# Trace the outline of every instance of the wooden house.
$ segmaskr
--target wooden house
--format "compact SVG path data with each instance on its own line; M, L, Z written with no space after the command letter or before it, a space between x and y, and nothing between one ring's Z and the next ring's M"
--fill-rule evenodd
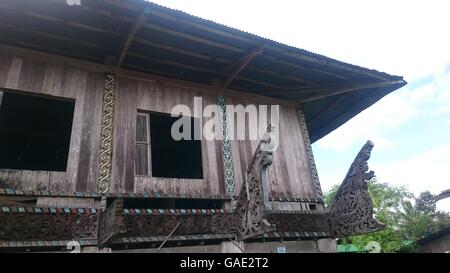
M40 251L65 250L68 245L79 245L81 250L118 251L137 249L148 251L235 251L242 252L301 251L316 252L333 251L334 237L372 231L381 227L371 216L371 200L364 183L373 173L367 173L367 161L373 144L369 141L357 156L332 207L326 210L310 144L335 129L389 93L407 84L402 78L331 59L142 0L13 0L0 0L0 251ZM195 98L201 98L201 106L218 105L221 139L175 141L169 137L175 118L170 115L175 105L186 105L194 110ZM227 134L231 130L226 105L265 105L279 107L279 119L257 140L235 140ZM206 122L212 118L193 111L189 118ZM276 137L278 142L276 150L271 143Z

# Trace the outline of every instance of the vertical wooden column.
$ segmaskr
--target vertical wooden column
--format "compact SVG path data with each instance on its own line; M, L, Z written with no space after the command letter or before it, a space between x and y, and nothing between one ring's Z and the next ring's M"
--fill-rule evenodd
M311 145L307 126L303 111L299 108L297 108L297 114L299 121L302 134L305 147L310 168L311 176L313 180L313 184L316 194L317 198L323 199L323 196L315 162Z
M113 141L113 132L114 110L115 76L112 74L105 74L105 79L102 109L101 137L100 142L99 169L98 174L98 178L97 191L100 193L106 193L109 191L111 182L111 173Z
M229 135L227 115L226 106L226 100L224 94L218 94L217 98L218 100L218 105L221 125L222 141L222 154L224 165L225 183L226 191L226 195L234 200L235 191L234 170L233 166L232 149L231 143Z

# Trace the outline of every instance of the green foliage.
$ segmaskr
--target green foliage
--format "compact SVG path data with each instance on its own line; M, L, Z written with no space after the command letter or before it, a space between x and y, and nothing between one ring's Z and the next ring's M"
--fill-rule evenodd
M386 225L386 228L380 231L362 235L348 237L341 240L346 244L350 243L361 249L365 247L369 242L374 241L380 243L383 252L411 251L415 250L414 242L421 238L428 233L433 232L450 225L450 216L448 213L436 212L434 207L426 202L422 202L419 206L413 206L414 195L403 187L396 186L385 183L378 183L376 180L368 181L368 188L373 200L374 210L374 217L380 222ZM325 195L325 203L329 207L339 187L334 185L331 190Z

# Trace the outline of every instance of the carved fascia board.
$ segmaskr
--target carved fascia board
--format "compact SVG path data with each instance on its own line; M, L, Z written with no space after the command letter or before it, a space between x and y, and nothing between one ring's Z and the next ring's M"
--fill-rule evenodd
M377 231L381 229L385 226L377 221L373 218L373 204L372 199L368 191L368 187L367 182L375 176L373 171L368 172L369 168L367 162L370 157L371 151L374 145L371 141L367 141L354 160L343 182L337 192L330 207L329 218L330 229L332 236L336 237L357 235Z
M323 199L323 193L321 187L319 178L314 158L310 140L306 121L304 115L303 111L299 108L297 108L297 114L299 122L305 148L310 169L310 173L311 175L314 188L317 198L324 200Z
M273 154L275 147L275 142L274 126L269 125L267 132L263 136L256 150L247 170L246 177L241 189L235 209L237 229L237 234L238 240L242 240L257 236L275 230L275 226L268 222L267 217L271 210L268 194L269 190L268 171L268 166L272 165Z
M100 193L106 193L109 191L111 182L112 148L113 148L113 130L114 108L115 98L114 94L115 90L115 76L111 74L105 74L105 83L104 87L102 111L101 134L100 142L99 165L98 178L97 191Z

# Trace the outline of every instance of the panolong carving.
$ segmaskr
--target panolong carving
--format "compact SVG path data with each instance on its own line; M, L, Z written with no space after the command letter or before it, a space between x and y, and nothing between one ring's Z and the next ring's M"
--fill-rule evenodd
M370 157L371 151L374 145L372 141L367 141L354 160L344 180L334 198L330 208L329 217L330 230L332 235L336 237L362 234L377 231L385 226L377 221L373 218L373 204L372 199L368 191L368 186L367 182L374 177L374 172L369 170L367 161Z
M274 126L269 125L267 131L263 136L257 148L250 164L247 170L246 179L242 185L236 207L237 233L238 239L242 240L263 234L275 230L275 226L269 223L266 218L271 209L268 197L268 172L267 168L272 164L273 153L275 148L275 142Z

